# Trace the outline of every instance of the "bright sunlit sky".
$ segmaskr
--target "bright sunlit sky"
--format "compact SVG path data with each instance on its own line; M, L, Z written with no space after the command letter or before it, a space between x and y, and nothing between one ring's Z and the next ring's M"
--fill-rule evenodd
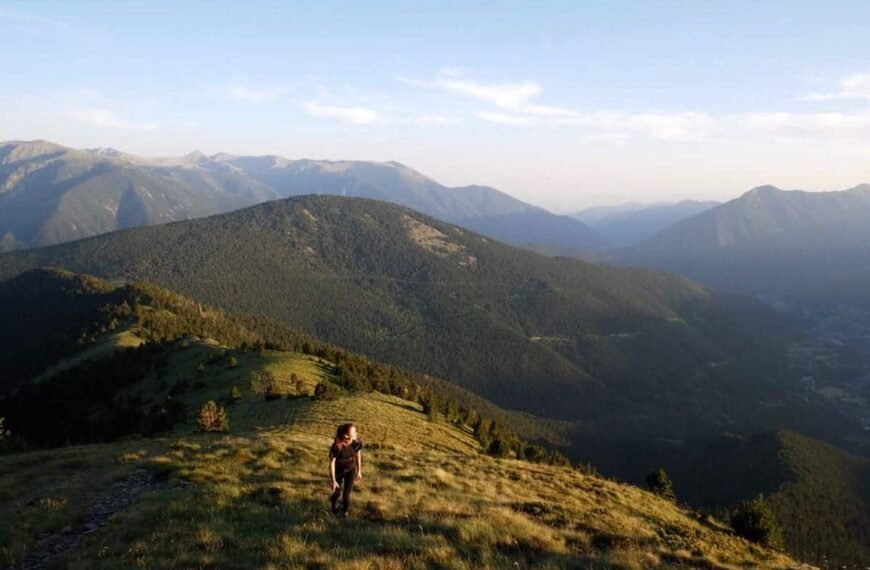
M12 2L0 1L0 139L47 139L74 147L111 147L148 156L180 155L193 150L333 159L398 160L448 185L487 184L561 213L596 204L688 198L728 199L762 183L811 190L840 190L870 179L870 1L785 1L419 2Z

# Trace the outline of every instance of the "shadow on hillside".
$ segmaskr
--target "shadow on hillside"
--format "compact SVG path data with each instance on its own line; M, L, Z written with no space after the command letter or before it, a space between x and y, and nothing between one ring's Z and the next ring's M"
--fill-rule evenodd
M421 413L423 412L409 403L401 403L388 400L384 400L384 403L401 409L406 410L417 413Z

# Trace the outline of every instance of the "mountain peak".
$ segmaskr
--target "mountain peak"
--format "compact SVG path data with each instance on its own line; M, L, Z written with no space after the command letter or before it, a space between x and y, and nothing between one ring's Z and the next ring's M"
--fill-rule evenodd
M769 196L786 192L786 191L772 185L763 185L754 188L744 194L743 197L758 196Z
M54 143L44 140L34 140L30 141L10 141L0 142L0 162L5 164L28 160L48 155L57 155L69 151L70 149Z

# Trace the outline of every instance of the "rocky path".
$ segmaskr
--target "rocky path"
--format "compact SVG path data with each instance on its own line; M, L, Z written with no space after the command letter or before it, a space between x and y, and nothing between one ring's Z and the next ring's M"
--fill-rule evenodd
M26 557L18 566L12 567L16 570L36 570L44 568L52 559L75 550L83 538L103 527L112 515L125 509L137 498L145 492L159 487L163 484L148 471L140 470L132 473L124 479L115 483L106 491L100 495L85 516L84 522L79 527L49 536L36 545L33 552Z

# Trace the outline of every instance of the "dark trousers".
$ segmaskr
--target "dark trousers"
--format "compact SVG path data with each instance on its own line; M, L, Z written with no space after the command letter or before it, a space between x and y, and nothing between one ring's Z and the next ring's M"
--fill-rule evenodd
M343 512L348 512L350 505L350 498L357 475L357 470L355 465L348 468L342 469L336 466L336 480L340 486L332 495L330 499L334 511L336 503L341 494L342 500L342 506Z

